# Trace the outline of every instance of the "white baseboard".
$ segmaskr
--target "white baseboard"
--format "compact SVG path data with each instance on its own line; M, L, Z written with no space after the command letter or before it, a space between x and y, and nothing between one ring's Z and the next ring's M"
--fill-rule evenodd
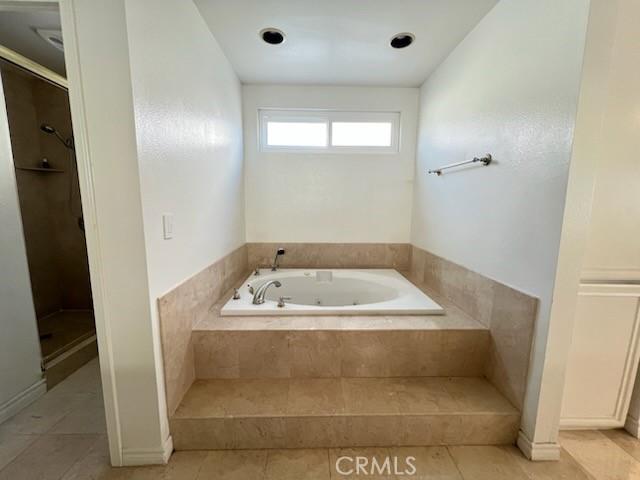
M629 415L626 420L624 427L626 431L636 438L640 438L640 421L637 419Z
M162 465L167 464L173 451L173 444L172 437L168 436L163 445L162 448L156 449L152 448L148 449L123 449L122 456L122 466Z
M521 430L518 435L517 444L522 452L529 460L536 461L558 461L560 458L560 445L557 443L532 443Z
M41 379L0 406L0 423L1 423L8 419L32 403L46 393L46 379Z

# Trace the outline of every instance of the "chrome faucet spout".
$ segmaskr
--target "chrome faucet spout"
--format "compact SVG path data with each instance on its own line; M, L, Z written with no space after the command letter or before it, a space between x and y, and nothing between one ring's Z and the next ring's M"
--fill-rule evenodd
M271 270L273 271L277 271L278 267L278 263L279 257L285 254L285 249L283 248L278 248L275 255Z
M271 280L266 282L256 289L252 302L255 305L260 305L265 303L265 296L268 288L272 285L279 289L282 285L278 280Z

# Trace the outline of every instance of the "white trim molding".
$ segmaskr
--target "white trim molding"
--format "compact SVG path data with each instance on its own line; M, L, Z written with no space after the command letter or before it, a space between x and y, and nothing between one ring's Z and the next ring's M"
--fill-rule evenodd
M0 45L0 57L7 61L27 70L43 79L63 88L68 89L68 84L66 78L34 61L4 46Z
M47 390L45 379L41 379L0 406L0 423L5 421L32 403L45 394Z
M99 349L100 370L103 388L103 396L111 462L113 466L122 466L123 458L120 416L117 399L117 393L111 328L106 318L106 299L103 259L103 251L100 240L92 157L92 153L89 144L89 130L87 117L82 64L78 42L78 30L75 0L60 0L60 10L63 34L65 41L65 60L67 73L69 80L69 96L75 142L78 172L85 223L85 231L90 271L96 330Z
M560 458L560 452L561 448L559 443L533 443L521 430L518 435L517 445L528 460L535 461L558 461Z
M625 423L624 428L627 432L636 438L640 438L640 421L636 418L630 414L629 414L626 419Z
M122 466L162 465L167 464L174 449L172 437L169 435L165 441L161 449L123 449L122 454Z
M640 280L640 269L632 268L628 268L624 269L620 268L594 268L590 269L586 269L582 272L581 279L581 283L594 283L598 282L602 283L607 282L636 282Z
M599 298L609 299L607 306L607 314L614 316L608 320L608 324L600 326L602 314L590 315L585 310L592 311L596 304L590 303L578 310L584 314L575 320L575 328L565 383L565 395L560 425L561 429L595 429L618 428L625 426L629 422L627 418L640 357L640 285L615 283L609 284L583 283L580 287L578 298L580 302L587 298ZM599 355L607 360L606 372L601 369L597 372L600 361L585 360L585 355L593 349L594 343L600 347ZM586 403L585 397L597 395L597 392L615 392L615 397L605 403ZM617 297L631 299L631 304L620 310L612 310L610 300ZM606 329L608 334L614 332L615 336L605 336L604 330L599 332L598 328ZM603 398L611 398L607 395Z

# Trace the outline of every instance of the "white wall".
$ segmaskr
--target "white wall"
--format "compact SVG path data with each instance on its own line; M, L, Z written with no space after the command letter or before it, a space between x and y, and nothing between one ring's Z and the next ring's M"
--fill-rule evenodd
M620 4L614 36L615 51L609 60L611 65L601 65L609 74L609 83L601 88L605 109L601 126L602 154L597 171L590 225L585 256L583 262L583 279L640 282L640 246L638 240L640 236L640 162L637 155L640 150L640 125L638 121L638 113L640 109L640 53L637 40L637 19L640 14L640 3L630 0L622 0Z
M638 320L637 309L632 292L637 292L640 275L640 165L637 158L640 142L640 125L637 120L640 106L640 91L637 87L640 76L640 51L637 47L637 19L640 14L640 3L634 0L609 0L606 7L610 26L606 36L598 38L598 49L608 48L607 54L598 64L598 84L591 96L601 106L599 115L589 112L597 122L587 133L595 142L584 147L596 153L598 163L595 172L595 185L588 232L585 236L586 249L581 267L582 284L566 376L563 404L563 425L599 426L615 424L619 426L622 420L618 417L611 422L611 415L624 415L628 393L633 386L634 357L637 338L634 328ZM629 413L637 436L640 413L640 385L636 382L636 395ZM586 297L584 291L597 288L604 292L594 298ZM599 345L597 358L587 347L590 343ZM585 360L587 356L601 364L595 367ZM598 307L607 311L607 315L595 316ZM589 61L589 43L585 61L585 71ZM582 146L576 133L576 148ZM596 321L592 326L588 323L594 316ZM597 373L598 367L603 369L599 379ZM608 397L611 403L602 404ZM624 304L632 305L624 311ZM589 22L591 31L595 22ZM593 287L595 281L601 286ZM617 333L621 338L611 337ZM588 302L588 311L583 305Z
M244 243L243 188L240 85L192 2L175 0L148 1L130 0L62 0L61 9L64 31L69 33L65 42L74 128L77 141L84 211L87 219L87 239L96 307L96 318L113 461L117 464L161 463L172 450L166 410L156 302L158 296ZM161 213L174 213L175 239L162 241Z
M139 173L137 157L134 116L126 22L126 0L62 0L60 4L63 29L65 33L65 54L69 83L69 90L81 188L103 384L112 462L116 465L161 462L170 444L166 413L163 409L164 396L158 392L163 387L162 373L155 356L157 339L154 333L151 315Z
M580 82L589 2L581 0L501 0L422 86L421 107L412 231L412 242L420 247L541 299L523 421L528 434L535 428L536 414L556 268ZM486 154L493 154L496 162L488 167L468 168L438 177L425 174L429 168Z
M183 0L128 2L127 17L138 151L151 297L153 301L162 294L245 243L244 196L241 90L240 82L194 4ZM163 240L162 216L166 212L174 215L174 239ZM153 19L149 19L149 10L153 8Z
M247 242L324 242L335 243L378 242L385 243L409 241L415 150L418 89L409 88L332 87L265 86L243 86L246 177L246 208ZM262 107L355 110L401 111L401 152L394 154L317 154L267 153L258 151L257 110Z
M15 398L41 381L40 361L41 357L25 247L17 193L13 161L4 96L2 92L2 81L0 77L0 226L0 312L0 423L7 414L15 413L14 408L25 405Z

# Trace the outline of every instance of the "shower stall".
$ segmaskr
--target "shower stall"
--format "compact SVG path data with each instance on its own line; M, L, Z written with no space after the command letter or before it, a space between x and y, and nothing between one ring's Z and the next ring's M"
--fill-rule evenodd
M49 388L97 355L97 349L83 218L67 89L0 58L0 69L5 97L21 217L34 305L39 333L43 368Z

